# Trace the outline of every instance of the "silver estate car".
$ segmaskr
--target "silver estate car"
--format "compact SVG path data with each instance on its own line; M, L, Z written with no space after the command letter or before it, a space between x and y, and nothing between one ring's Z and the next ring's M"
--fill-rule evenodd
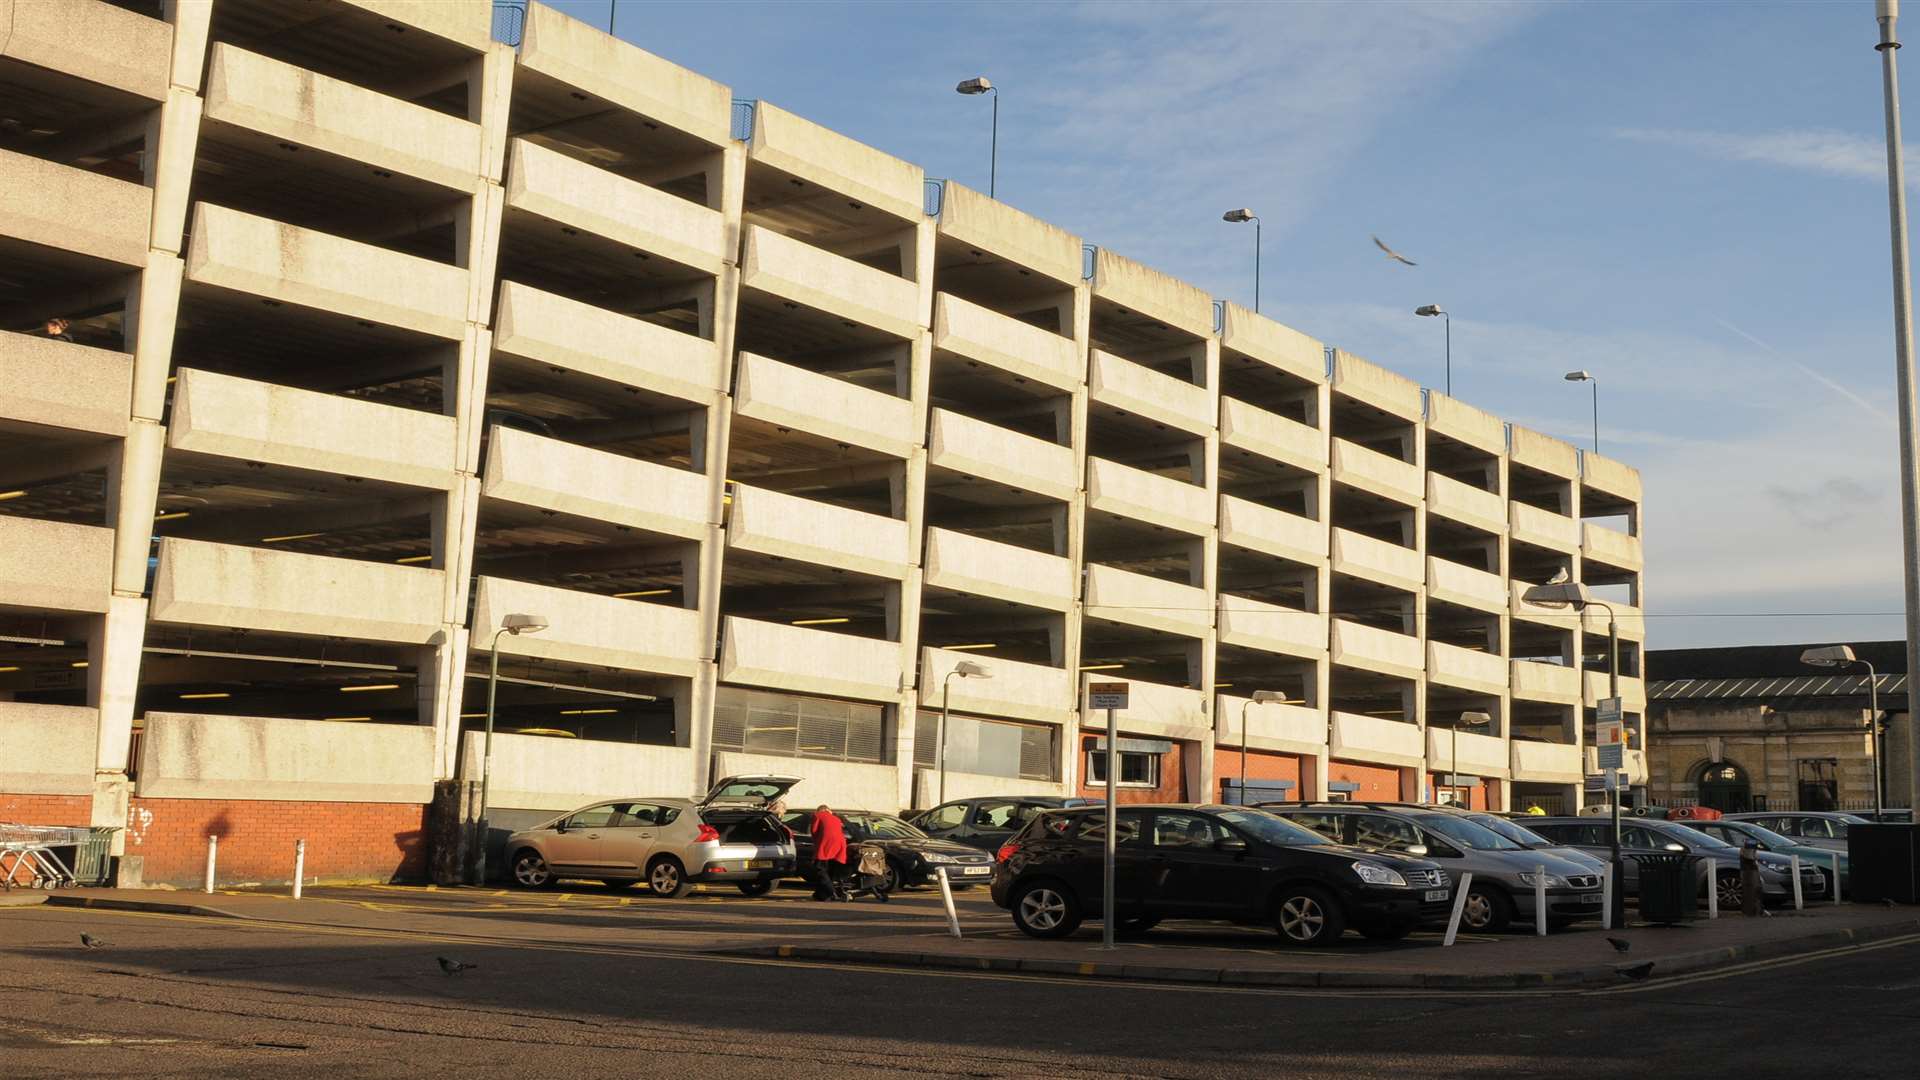
M657 897L684 897L698 882L728 882L750 897L764 895L782 878L793 875L796 848L792 834L768 808L800 779L792 777L752 776L722 778L704 799L630 797L591 804L532 828L511 834L506 843L507 864L515 884L530 888L548 887L561 877L598 879L612 885L625 885L644 880Z

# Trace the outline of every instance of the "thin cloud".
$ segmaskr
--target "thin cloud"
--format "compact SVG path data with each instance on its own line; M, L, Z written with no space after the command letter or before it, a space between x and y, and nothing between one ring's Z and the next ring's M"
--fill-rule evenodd
M1723 319L1715 319L1717 323L1725 329L1775 357L1785 361L1882 422L1891 423L1893 418L1884 410L1869 400L1827 376L1799 361L1783 355L1766 343Z
M1752 162L1846 178L1885 180L1887 168L1884 139L1851 132L1829 129L1789 130L1747 134L1678 129L1624 128L1615 130L1615 137L1632 141L1671 146L1726 160Z

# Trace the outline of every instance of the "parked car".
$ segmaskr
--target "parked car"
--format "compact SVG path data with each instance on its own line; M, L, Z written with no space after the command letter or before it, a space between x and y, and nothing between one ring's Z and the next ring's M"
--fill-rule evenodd
M794 873L795 851L792 835L766 807L800 780L790 776L725 777L701 800L637 797L594 803L508 837L506 863L515 884L531 888L549 887L560 877L594 878L616 886L646 880L655 896L683 897L699 882L729 882L749 897L767 894L778 880Z
M884 887L889 891L933 882L938 867L947 866L949 882L958 889L988 881L992 870L992 857L974 847L951 840L933 838L897 816L858 810L834 810L843 823L847 844L875 843L885 851L889 873ZM796 860L793 876L812 878L814 841L807 829L815 811L790 811L782 819L795 836ZM850 851L850 862L857 860L857 854Z
M1727 816L1725 820L1754 822L1765 828L1811 846L1842 851L1847 850L1846 830L1848 825L1870 823L1867 818L1852 813L1805 811L1746 812Z
M1751 841L1762 851L1785 856L1798 856L1804 864L1811 863L1823 872L1829 895L1835 883L1833 869L1835 856L1839 859L1839 883L1843 896L1850 891L1850 876L1847 853L1798 841L1768 829L1755 822L1732 820L1687 821L1689 826L1737 848Z
M1735 908L1741 906L1740 850L1684 823L1653 819L1625 819L1621 820L1622 887L1626 896L1638 896L1639 866L1633 855L1693 854L1700 857L1694 871L1702 888L1711 872L1721 908ZM1580 817L1554 817L1530 820L1526 827L1552 840L1571 845L1604 859L1611 857L1610 823L1604 820ZM1783 856L1762 852L1758 854L1762 902L1784 902L1792 897L1791 861ZM1825 896L1825 879L1815 867L1802 863L1802 893L1807 897Z
M1100 800L1075 797L1045 796L993 796L950 801L907 818L909 822L930 836L959 842L992 852L1022 829L1033 816L1043 810L1099 804Z
M1117 813L1115 891L1118 928L1130 934L1143 933L1167 918L1208 919L1274 927L1282 944L1299 947L1332 944L1350 927L1372 939L1395 940L1424 923L1443 923L1449 914L1452 889L1446 872L1432 861L1397 853L1363 851L1342 845L1260 809L1212 805L1135 805ZM1087 918L1103 918L1104 806L1044 811L998 851L992 879L992 897L1023 933L1040 938L1065 938Z
M1493 812L1471 810L1460 807L1432 805L1427 808L1453 813L1483 826L1530 850L1542 851L1589 868L1593 874L1602 873L1606 861L1577 848L1558 844L1525 827L1523 823L1526 819L1517 820Z
M1412 804L1326 803L1262 804L1275 813L1337 841L1366 849L1402 852L1434 860L1458 880L1467 872L1473 873L1461 918L1461 927L1474 931L1498 931L1518 917L1530 922L1534 919L1536 873L1545 872L1548 925L1561 929L1579 919L1598 917L1602 907L1601 878L1590 864L1561 858L1545 850L1533 850L1455 812Z

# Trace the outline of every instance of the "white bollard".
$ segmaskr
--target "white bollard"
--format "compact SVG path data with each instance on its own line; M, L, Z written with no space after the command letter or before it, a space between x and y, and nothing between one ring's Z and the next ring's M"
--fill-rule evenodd
M1802 887L1800 877L1800 861L1797 855L1790 856L1791 862L1790 870L1792 877L1792 887L1795 911L1803 910L1804 906Z
M938 879L950 933L954 938L959 939L962 935L946 866L936 867L936 875Z
M204 886L204 892L211 895L214 891L215 885L218 836L209 834Z
M1838 904L1842 902L1841 875L1841 855L1837 851L1832 854L1832 858L1834 874L1833 879L1832 902Z
M1455 897L1453 907L1442 946L1452 946L1455 942L1472 878L1472 872L1467 872L1462 875Z
M1614 884L1612 863L1608 862L1603 868L1602 879L1602 897L1603 901L1602 922L1603 930L1612 930L1612 900Z
M1547 936L1547 907L1545 879L1547 874L1543 865L1536 865L1534 891L1536 936Z
M304 864L305 842L303 838L296 841L292 897L297 900L301 898L304 874Z
M1717 920L1719 914L1717 881L1718 881L1717 863L1710 862L1705 884L1708 901L1708 912L1710 920Z

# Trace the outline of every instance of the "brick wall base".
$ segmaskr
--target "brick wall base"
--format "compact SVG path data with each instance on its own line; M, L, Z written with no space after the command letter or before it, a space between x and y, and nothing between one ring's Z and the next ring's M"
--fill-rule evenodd
M1393 767L1337 761L1329 762L1329 783L1343 782L1358 784L1359 788L1348 796L1351 801L1398 801L1404 798L1418 799L1418 794L1407 796L1402 793L1401 771Z
M0 823L80 827L85 827L90 823L92 810L92 795L53 795L0 793ZM13 883L17 885L31 884L32 873L21 870L14 873Z
M1294 784L1285 798L1295 800L1302 798L1305 788L1303 782L1303 760L1297 755L1255 750L1249 750L1245 757L1245 769L1250 786L1256 786L1262 781L1287 780ZM1236 748L1215 748L1215 792L1212 798L1225 800L1227 792L1226 784L1230 781L1237 783L1240 778L1243 758L1240 749Z
M1117 787L1116 802L1122 804L1176 802L1187 801L1184 755L1191 744L1173 740L1171 750L1161 755L1159 783L1157 787ZM1081 741L1081 784L1079 794L1084 797L1105 798L1105 783L1088 783L1091 773L1086 764L1087 753L1098 745L1098 736L1086 736ZM1120 739L1137 738L1122 730Z
M194 887L203 884L209 835L219 836L216 884L290 884L293 875L295 841L306 840L305 872L306 881L422 881L428 877L427 806L414 804L132 798L121 874L122 884Z

